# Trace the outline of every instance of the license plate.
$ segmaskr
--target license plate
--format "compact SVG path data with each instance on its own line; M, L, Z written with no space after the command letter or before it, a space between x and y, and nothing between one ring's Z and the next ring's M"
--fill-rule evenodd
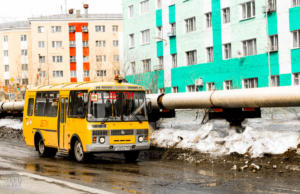
M119 147L115 147L115 151L127 151L131 150L131 147L127 146L121 146Z

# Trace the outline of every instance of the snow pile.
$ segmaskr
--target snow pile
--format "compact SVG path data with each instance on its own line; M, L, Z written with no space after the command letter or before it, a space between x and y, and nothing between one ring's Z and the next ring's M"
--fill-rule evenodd
M0 127L4 127L20 130L22 130L23 125L21 120L15 119L0 119Z
M228 123L224 121L212 121L202 126L199 121L197 122L191 120L191 118L181 118L181 122L177 117L177 121L171 119L163 121L160 129L153 131L151 139L153 144L159 147L172 148L192 149L192 150L217 156L227 155L232 153L247 154L252 157L261 157L265 154L282 154L291 149L297 149L297 147L300 143L300 121L296 120L291 121L283 120L258 119L250 120L243 125L247 127L243 133L236 133L234 129L229 129Z

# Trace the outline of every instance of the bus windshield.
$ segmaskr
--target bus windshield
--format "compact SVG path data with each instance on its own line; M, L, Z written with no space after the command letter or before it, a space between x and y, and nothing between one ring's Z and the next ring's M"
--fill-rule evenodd
M145 92L141 91L92 91L89 96L89 100L88 113L87 117L88 121L100 121L104 122L111 121L139 121L139 122L147 120L146 105L145 96Z

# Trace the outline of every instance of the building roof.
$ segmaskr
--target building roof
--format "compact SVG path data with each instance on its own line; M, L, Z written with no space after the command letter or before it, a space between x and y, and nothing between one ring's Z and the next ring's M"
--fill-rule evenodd
M122 14L87 14L89 15L84 14L80 14L80 16L77 16L76 13L74 14L63 14L55 15L45 16L30 18L27 20L32 21L65 21L90 20L121 20L123 19Z
M6 30L24 29L30 29L30 25L29 21L16 21L14 22L0 23L0 29L1 31Z
M126 83L106 82L98 82L94 81L96 82L87 82L69 83L53 84L44 86L40 86L33 88L27 91L48 91L67 90L144 90L144 87L132 84Z

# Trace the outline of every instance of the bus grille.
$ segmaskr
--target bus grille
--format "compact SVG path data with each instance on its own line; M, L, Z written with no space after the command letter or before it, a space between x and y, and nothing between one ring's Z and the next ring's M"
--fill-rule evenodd
M137 135L148 135L148 129L138 129L136 132Z
M108 132L107 130L94 130L93 132L92 130L92 135L95 136L107 136Z
M132 130L111 130L111 135L133 135L134 133L134 131Z

